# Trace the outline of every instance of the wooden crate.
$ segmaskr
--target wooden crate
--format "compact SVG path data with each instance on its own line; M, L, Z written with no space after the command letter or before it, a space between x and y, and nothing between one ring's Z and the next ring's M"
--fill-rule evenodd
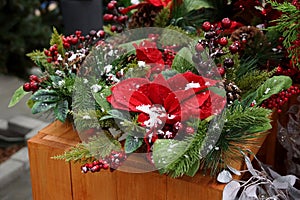
M67 163L64 161L51 159L52 156L61 154L67 149L77 144L80 140L77 134L73 129L71 125L55 122L39 131L39 133L28 141L33 199L38 200L48 199L63 200L77 200L94 199L117 200L155 200L185 200L201 199L218 200L222 198L222 191L225 185L216 183L214 178L213 180L208 176L203 176L199 173L192 177L184 177L175 179L162 175L155 171L146 173L129 173L118 170L111 172L108 170L104 170L99 173L93 173L81 174L79 164ZM266 139L263 137L261 143ZM268 146L267 150L272 149ZM140 162L136 160L133 162Z

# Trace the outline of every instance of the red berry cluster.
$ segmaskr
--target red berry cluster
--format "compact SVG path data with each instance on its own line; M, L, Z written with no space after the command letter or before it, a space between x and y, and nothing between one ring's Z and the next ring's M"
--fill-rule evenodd
M93 173L95 172L99 172L102 169L106 169L110 168L111 172L112 171L116 169L125 161L127 157L125 152L123 151L112 151L111 154L104 159L97 160L92 162L93 163L87 163L81 166L81 171L82 173L86 173L89 171Z
M163 51L163 56L164 64L167 66L171 66L176 55L176 52L171 48L173 47L165 47Z
M118 32L118 33L122 32L124 28L127 21L128 21L128 17L127 15L123 15L120 11L124 8L120 7L117 7L117 1L111 0L107 5L107 10L109 13L104 14L103 17L104 22L108 22L113 23L111 22L115 23L112 25L110 30L113 32Z
M35 92L39 89L40 79L35 75L30 75L29 77L29 81L31 82L27 82L23 84L23 90L27 92L31 92L29 91Z
M98 161L94 161L91 163L87 163L81 166L81 172L83 173L87 173L89 171L93 173L95 172L99 172L101 169L105 169L105 170L109 168L109 164L104 160L96 160Z
M48 64L49 63L57 61L58 57L58 45L56 44L52 45L48 50L46 49L44 50L44 54L48 57L47 60Z
M300 88L296 86L292 86L286 90L284 90L277 94L273 95L269 98L264 101L261 106L265 108L271 109L276 108L278 113L281 113L282 111L282 106L288 101L291 96L295 95L299 95L300 93Z
M75 34L63 37L63 45L65 49L68 49L72 47L75 47L75 49L79 49L87 47L92 45L100 39L103 39L105 36L106 35L104 30L100 30L96 31L95 30L91 30L88 35L84 36L83 36L81 31L75 31Z
M214 65L214 60L203 59L201 54L207 49L210 57L212 59L218 58L222 56L227 54L226 48L229 42L227 37L223 37L223 32L231 27L232 23L229 18L223 18L220 23L220 25L214 25L207 21L202 24L202 28L204 32L204 39L199 40L195 47L196 54L192 57L194 62L198 67L198 70L204 73L209 77L215 75L213 74L218 73L223 76L225 73L225 69L228 68L233 67L234 63L233 59L227 57L222 64L218 65L218 71L211 70ZM229 51L233 54L239 51L239 43L237 42L229 46Z

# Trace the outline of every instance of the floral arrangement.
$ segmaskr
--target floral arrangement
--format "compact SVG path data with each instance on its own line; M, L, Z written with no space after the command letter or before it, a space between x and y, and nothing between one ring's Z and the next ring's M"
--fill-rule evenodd
M272 109L280 113L280 109L292 94L300 94L300 89L295 85L299 79L299 23L299 3L296 1L280 3L270 1L263 3L259 1L193 1L189 0L179 1L148 0L132 4L127 1L111 1L107 4L106 13L103 17L106 24L103 30L96 31L92 30L89 35L83 36L80 31L70 36L61 35L54 29L49 49L28 54L44 73L39 77L33 75L29 77L30 81L19 88L11 100L10 106L15 105L25 94L31 94L28 104L34 114L48 112L61 122L72 121L82 140L77 146L54 158L69 161L82 162L82 172L97 172L101 169L116 169L123 166L131 155L141 154L153 168L173 177L185 175L194 176L198 170L208 170L212 176L232 168L233 162L242 159L251 146L255 146L255 139L262 136L270 127ZM222 10L231 15L216 21L222 14ZM288 23L293 29L283 29Z

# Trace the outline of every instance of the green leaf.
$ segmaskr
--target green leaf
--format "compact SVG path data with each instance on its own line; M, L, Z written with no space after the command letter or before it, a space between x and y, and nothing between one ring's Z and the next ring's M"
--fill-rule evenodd
M165 70L161 72L165 79L168 79L176 75L177 74L179 73L175 70L169 69L171 70Z
M110 95L111 93L111 92L110 88L106 88L105 90L104 88L101 92L95 93L93 92L92 94L97 103L101 107L106 111L110 110L111 108L110 104L107 102L106 97Z
M27 105L31 110L33 106L34 104L36 102L30 99L27 101Z
M61 101L57 103L57 105L54 110L55 115L58 120L62 122L65 122L69 110L68 109L68 101L66 100L62 101Z
M131 135L128 135L125 142L125 152L128 153L132 153L140 147L143 143L143 138L136 137Z
M183 0L180 6L174 6L172 13L176 19L182 17L187 16L189 12L195 11L200 9L203 8L214 8L212 4L209 1L205 0L185 0L184 2Z
M43 89L39 90L32 95L30 99L36 102L56 102L60 100L60 98L55 90L50 90Z
M256 91L256 98L255 98L257 105L259 105L265 100L272 96L274 94L276 94L282 91L283 90L288 89L292 84L292 80L290 77L286 76L273 76L273 77L264 82L264 84L259 87Z
M57 103L53 103L39 102L35 102L33 106L32 107L31 112L32 110L32 114L35 114L47 111L48 110L49 110L57 105Z
M210 87L209 90L223 97L227 96L226 95L226 92L224 88L214 87Z
M204 0L185 0L183 1L183 5L185 8L187 13L191 11L196 10L203 8L213 8L212 4L210 3L208 2L210 1Z
M27 92L23 90L23 86L20 86L14 93L12 97L8 106L9 108L12 107L18 103L25 95L29 93L30 92Z
M173 61L172 65L172 69L176 70L180 73L183 73L187 71L194 71L196 70L194 65L193 64L192 58L192 54L190 50L188 48L184 47L177 53Z

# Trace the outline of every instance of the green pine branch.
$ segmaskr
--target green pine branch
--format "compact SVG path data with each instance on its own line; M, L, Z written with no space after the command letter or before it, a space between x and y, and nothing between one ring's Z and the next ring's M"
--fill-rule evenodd
M83 143L80 143L73 147L67 151L60 155L53 156L52 159L60 160L64 160L67 162L77 162L84 163L94 161L95 159L88 149L87 149Z
M284 39L283 44L286 49L288 49L290 59L291 58L297 59L295 63L300 69L299 58L300 47L290 48L293 46L293 42L297 40L299 37L300 25L299 20L300 22L300 10L298 10L295 6L288 2L279 3L275 1L268 1L268 3L270 3L272 7L282 12L282 13L281 17L277 19L272 21L272 22L276 23L276 25L268 27L268 30L274 30L278 31L283 34Z
M260 137L266 133L263 133L271 128L269 116L271 111L263 108L257 107L251 107L243 108L240 104L236 102L237 105L234 105L227 109L225 113L225 122L219 139L214 149L211 150L201 161L201 169L205 170L210 170L210 175L215 175L223 169L228 165L230 166L232 162L242 160L243 156L241 152L247 151L248 148L256 146L256 141L255 139Z
M242 98L253 92L257 89L268 79L272 76L273 76L276 71L276 69L275 69L271 71L270 72L261 70L256 70L250 71L241 77L235 82L242 92Z
M170 14L170 10L167 6L166 8L163 8L158 14L155 18L154 25L156 27L162 27L162 28L166 27L169 22L170 18L169 20Z

